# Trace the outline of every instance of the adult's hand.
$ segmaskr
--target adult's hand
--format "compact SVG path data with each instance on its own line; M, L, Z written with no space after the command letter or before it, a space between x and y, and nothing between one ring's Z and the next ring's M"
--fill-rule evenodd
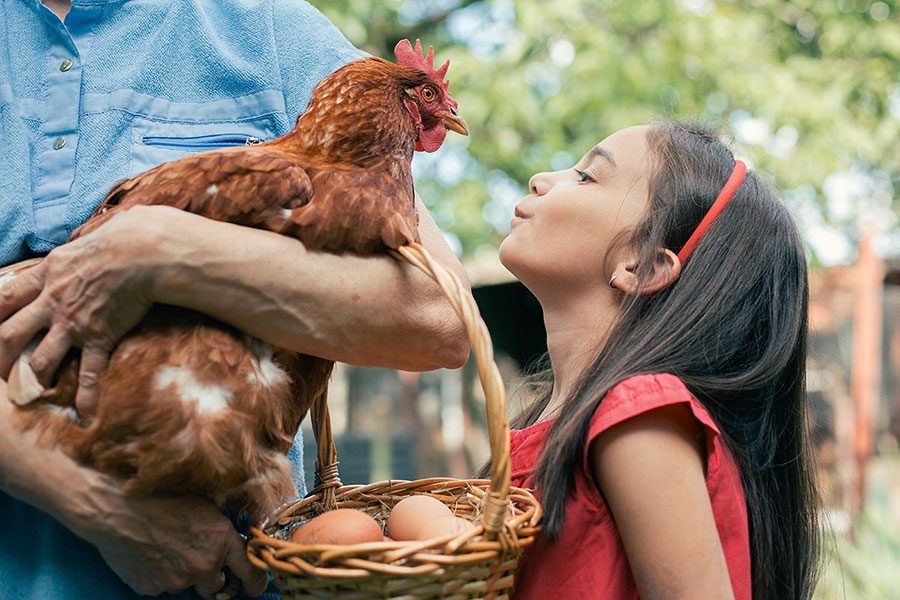
M136 498L108 491L101 495L94 511L77 532L97 546L106 562L136 593L153 595L165 592L175 593L193 587L204 598L212 598L225 584L224 569L228 569L240 580L243 593L256 597L265 590L268 582L267 574L250 563L245 554L245 544L229 522L210 501L199 498Z
M244 543L228 521L209 500L193 497L147 498L126 494L115 480L92 469L79 465L58 447L48 447L37 442L41 433L34 429L22 430L14 424L14 412L18 410L7 398L6 384L0 379L0 490L51 515L76 534L98 548L104 559L118 576L138 593L147 594L178 590L193 587L206 598L210 598L223 587L222 571L226 568L239 578L246 594L257 595L263 591L268 579L265 573L255 568L246 557Z
M90 414L95 410L97 382L115 345L146 314L151 304L148 298L149 281L146 257L152 252L145 230L148 222L142 220L143 210L133 209L116 216L95 231L51 251L41 263L19 274L0 288L0 377L7 378L13 363L24 347L41 332L46 332L30 357L29 363L40 381L47 385L69 349L76 346L82 349L76 405L80 414Z

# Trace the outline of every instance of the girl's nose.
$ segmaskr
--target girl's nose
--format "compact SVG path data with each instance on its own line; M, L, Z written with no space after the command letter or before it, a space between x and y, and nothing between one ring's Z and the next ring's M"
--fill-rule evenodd
M550 182L549 173L543 172L532 176L529 181L529 186L532 194L539 196L546 194L550 187Z

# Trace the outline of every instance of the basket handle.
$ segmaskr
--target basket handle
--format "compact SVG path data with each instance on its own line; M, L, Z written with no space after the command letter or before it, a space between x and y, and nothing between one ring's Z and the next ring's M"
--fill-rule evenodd
M505 414L505 386L494 360L492 340L472 294L461 282L458 277L433 260L424 247L415 242L401 247L392 254L419 268L437 282L462 320L468 335L486 401L487 422L491 453L491 469L489 493L485 497L485 505L482 518L486 539L495 539L504 525L511 475L509 426Z
M327 400L327 387L314 401L311 408L313 429L317 444L318 451L316 463L316 477L314 489L322 491L323 512L333 510L336 506L336 490L342 485L339 477L336 450L334 443Z
M392 256L420 268L439 285L462 320L468 335L482 387L485 393L488 431L492 459L489 491L484 500L485 504L482 519L487 540L496 539L503 527L511 478L509 428L505 415L505 389L502 378L494 361L492 341L473 296L455 275L433 260L424 247L417 243L411 243L390 252ZM326 399L324 393L313 405L313 426L318 445L317 479L327 488L323 494L323 505L327 511L335 506L335 489L340 486L337 471L337 463Z

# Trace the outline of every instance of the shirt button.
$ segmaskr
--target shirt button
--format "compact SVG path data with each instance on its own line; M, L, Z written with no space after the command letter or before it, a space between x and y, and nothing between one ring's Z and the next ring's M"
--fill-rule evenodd
M62 136L61 136L59 137L58 137L53 146L54 149L58 150L64 147L66 143L66 138Z
M72 66L73 64L71 60L69 59L64 59L61 63L59 67L59 70L64 72L69 70Z

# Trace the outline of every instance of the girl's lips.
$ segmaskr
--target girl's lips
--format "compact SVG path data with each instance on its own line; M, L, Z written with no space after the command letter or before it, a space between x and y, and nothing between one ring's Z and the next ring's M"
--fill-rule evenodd
M510 227L512 228L528 219L528 216L526 215L517 208L514 210L514 215L511 219L510 223Z

